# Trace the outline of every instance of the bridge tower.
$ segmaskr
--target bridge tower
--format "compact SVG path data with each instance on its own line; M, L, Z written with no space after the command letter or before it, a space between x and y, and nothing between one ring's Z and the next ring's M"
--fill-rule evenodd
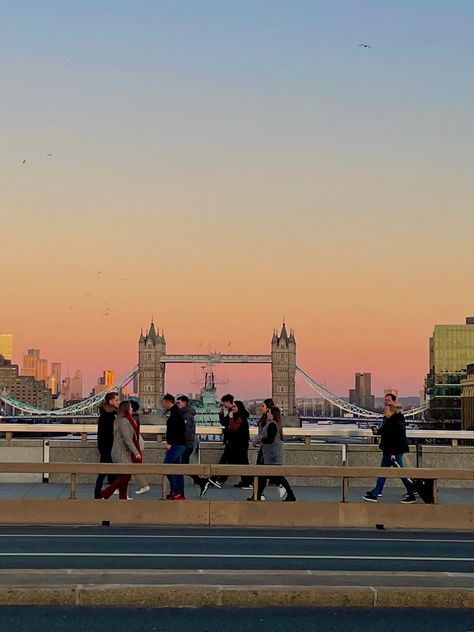
M276 405L281 409L282 413L285 417L294 418L296 414L295 399L296 350L296 342L293 330L288 334L285 323L284 322L279 337L276 330L274 332L271 344L272 376L272 397Z
M140 403L143 411L161 411L161 401L164 394L165 382L165 363L162 357L166 355L166 342L164 336L164 332L160 335L159 330L156 330L153 321L148 331L145 336L141 331L139 342L139 391Z

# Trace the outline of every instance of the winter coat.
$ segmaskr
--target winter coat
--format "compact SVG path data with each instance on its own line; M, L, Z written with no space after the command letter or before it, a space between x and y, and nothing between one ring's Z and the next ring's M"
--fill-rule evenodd
M261 429L260 433L261 441L261 446L263 457L263 463L266 465L279 465L283 464L283 459L284 455L283 450L283 442L277 423L273 421L268 422L265 427Z
M170 409L166 424L166 442L170 445L177 445L186 446L186 438L185 434L186 426L184 418L180 412L179 407L175 404Z
M194 448L195 440L195 433L196 425L195 418L196 412L194 408L190 406L186 406L185 408L180 408L180 413L183 417L185 422L185 439L187 448Z
M114 422L118 411L113 407L106 404L102 404L99 409L99 415L97 431L97 444L100 453L110 454L114 441Z
M115 463L132 463L132 455L136 455L138 451L134 444L133 439L135 433L134 429L128 419L122 417L114 422L114 437L112 451L112 461Z
M384 419L382 426L378 429L377 434L381 436L379 447L385 455L390 455L403 454L409 452L409 448L406 433L405 420L402 413L396 413L390 417Z

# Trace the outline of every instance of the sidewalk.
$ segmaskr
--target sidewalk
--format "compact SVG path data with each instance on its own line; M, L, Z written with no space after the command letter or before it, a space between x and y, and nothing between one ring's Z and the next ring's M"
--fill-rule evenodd
M0 499L69 499L70 491L70 484L26 483L1 483L0 488ZM294 487L297 500L317 502L340 502L342 493L340 487ZM440 504L474 504L474 488L441 488L439 494ZM244 500L252 494L251 490L245 490L237 489L232 486L224 486L221 490L210 486L209 490L205 496L205 500ZM398 487L385 487L383 497L379 499L379 503L399 503L405 492L404 486ZM139 502L140 500L161 499L161 485L153 485L148 493L139 496L135 495L136 485L132 485L129 490L129 496ZM93 485L77 485L77 498L82 499L93 498ZM362 496L369 488L352 487L349 494L350 502L362 502ZM194 500L199 499L199 488L186 480L186 498ZM276 487L268 486L265 491L266 501L280 501Z

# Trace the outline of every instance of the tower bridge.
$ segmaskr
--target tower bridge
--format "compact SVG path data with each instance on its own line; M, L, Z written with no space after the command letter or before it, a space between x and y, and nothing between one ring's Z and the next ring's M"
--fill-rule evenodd
M138 361L140 403L144 411L160 410L162 397L166 391L165 384L166 364L186 363L209 364L270 364L272 373L272 397L276 405L280 407L285 417L296 417L295 399L296 377L296 340L292 329L289 334L284 322L280 334L274 331L271 343L271 353L267 355L253 354L221 354L217 353L201 354L167 354L164 334L159 332L152 321L147 334L141 333L139 340L139 363Z

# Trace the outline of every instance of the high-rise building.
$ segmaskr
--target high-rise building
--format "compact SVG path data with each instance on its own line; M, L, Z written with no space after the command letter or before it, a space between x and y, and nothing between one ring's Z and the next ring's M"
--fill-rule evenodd
M12 361L13 359L13 335L6 333L0 333L0 356L2 356L6 359Z
M355 373L355 389L351 389L349 392L349 402L367 410L374 410L374 404L375 402L374 397L371 392L371 373Z
M28 353L23 356L22 374L26 376L31 376L40 381L46 381L48 377L48 361L40 357L40 349L28 349Z
M467 317L466 324L450 325L435 325L433 333L429 341L429 372L426 378L425 390L429 401L429 418L439 420L461 420L461 381L466 378L468 364L474 363L474 317Z
M55 378L56 388L56 392L52 394L56 394L59 393L61 385L61 378L62 370L61 363L57 362L52 362L51 367L51 373Z
M99 378L96 385L93 389L92 393L95 395L110 390L114 386L115 382L115 376L114 371L109 370L105 370Z
M68 402L71 401L72 397L71 398L72 392L72 382L71 378L68 376L62 380L61 387L61 395L62 397L64 402Z
M19 367L13 364L8 360L0 356L0 383L9 395L18 400L31 405L48 410L52 410L52 394L50 390L46 388L42 381L35 380L33 376L19 375Z
M107 388L110 388L114 386L115 379L115 375L114 371L110 370L106 370L103 374L104 384Z
M461 405L462 409L461 426L463 430L474 430L474 363L467 366L467 379L461 381L462 394L461 397Z
M77 370L74 376L71 381L71 400L78 401L83 398L82 374L80 370Z

